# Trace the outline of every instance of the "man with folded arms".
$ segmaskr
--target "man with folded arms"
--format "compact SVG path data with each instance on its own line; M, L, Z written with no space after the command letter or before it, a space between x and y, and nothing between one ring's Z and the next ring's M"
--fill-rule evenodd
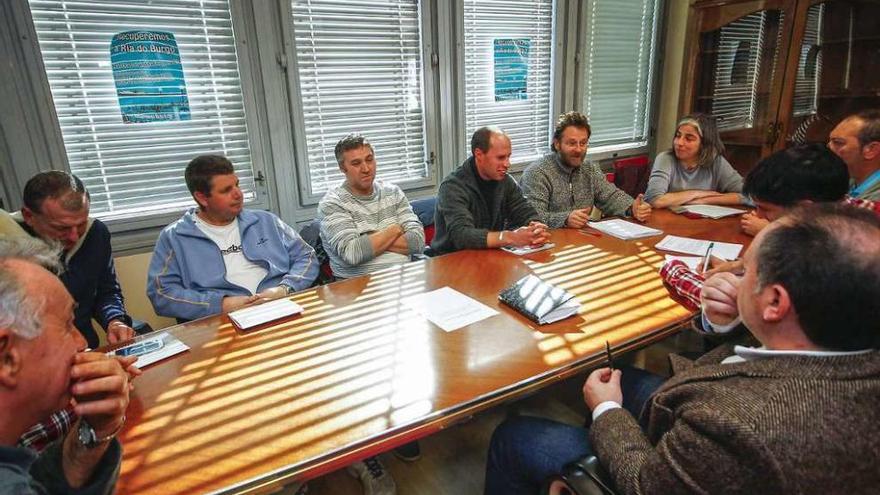
M608 181L597 165L588 162L586 156L591 131L587 118L584 114L572 111L560 115L555 126L552 144L552 151L530 165L522 175L522 188L529 201L536 209L542 222L553 228L583 228L589 220L594 206L598 207L605 216L631 216L644 223L650 216L652 207L640 195L634 199Z
M431 247L438 255L464 249L539 246L547 242L550 236L546 225L538 221L539 215L523 195L522 191L514 179L507 174L510 165L511 147L510 138L497 127L482 127L473 134L471 142L471 156L440 184L435 219L436 233Z
M130 389L129 375L126 371L136 358L111 358L100 352L84 352L86 341L74 325L74 301L58 278L41 265L52 267L58 255L37 240L22 238L0 239L0 405L0 494L108 494L113 492L121 460L121 447L115 437L124 424ZM69 404L75 399L74 409L79 418L70 433L52 444L39 456L29 449L13 445L26 428Z
M162 231L156 244L148 272L147 293L157 314L176 318L182 321L235 310L251 303L279 298L310 286L318 275L318 263L314 251L292 228L275 215L266 211L244 209L244 197L232 164L226 157L219 155L203 155L193 159L186 167L185 176L186 184L198 205Z
M362 135L349 135L340 140L335 147L335 155L341 170L345 176L345 182L326 192L318 207L318 214L322 244L327 252L334 276L344 278L351 278L410 261L411 255L422 253L425 243L424 230L402 190L396 185L375 180L376 162L373 147Z
M507 421L495 431L490 449L486 486L486 494L534 493L546 476L559 472L565 464L593 453L609 472L619 494L716 493L772 493L776 494L873 493L880 484L880 437L876 433L876 406L880 401L880 335L877 331L877 301L880 295L880 220L869 212L846 205L806 206L762 230L746 252L738 308L744 322L760 346L721 346L693 362L673 358L674 374L641 404L633 403L628 391L639 387L621 387L631 370L599 369L590 374L583 388L586 405L593 411L590 430L540 419L522 417Z

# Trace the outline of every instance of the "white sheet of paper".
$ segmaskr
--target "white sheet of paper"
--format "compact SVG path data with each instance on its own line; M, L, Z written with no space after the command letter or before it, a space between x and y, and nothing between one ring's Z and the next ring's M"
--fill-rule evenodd
M587 226L604 233L623 240L630 240L662 234L661 230L655 229L621 219L611 219L598 222L589 222Z
M665 257L665 261L679 260L686 264L691 270L695 271L699 271L701 267L703 261L703 257L689 256L684 256L670 255L666 254Z
M229 313L230 318L240 329L247 329L265 323L304 312L304 308L294 301L287 299L278 299L276 300L234 311Z
M728 216L745 214L746 211L738 209L715 205L683 205L681 208L686 211L714 219L722 218Z
M439 289L403 299L403 304L427 319L447 332L455 330L498 314L497 311L449 287L444 287Z
M735 260L744 246L737 244L682 237L672 235L668 235L655 245L655 249L695 255L704 256L708 248L710 243L714 243L711 255L726 260Z

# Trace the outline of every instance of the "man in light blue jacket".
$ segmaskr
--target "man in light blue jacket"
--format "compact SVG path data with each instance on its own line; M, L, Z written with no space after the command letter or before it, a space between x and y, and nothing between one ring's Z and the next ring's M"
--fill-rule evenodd
M276 299L310 286L318 274L319 265L313 249L289 226L271 212L243 209L244 198L231 162L222 155L201 155L187 165L185 176L187 185L198 205L162 231L156 244L148 272L147 293L157 314L184 320L190 320L222 312L229 312L256 301Z

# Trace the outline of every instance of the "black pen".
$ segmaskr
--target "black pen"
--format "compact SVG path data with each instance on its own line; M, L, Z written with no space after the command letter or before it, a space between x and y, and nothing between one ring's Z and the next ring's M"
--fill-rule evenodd
M606 341L606 346L605 344L606 350L607 366L610 370L614 370L613 360L610 345L608 341Z

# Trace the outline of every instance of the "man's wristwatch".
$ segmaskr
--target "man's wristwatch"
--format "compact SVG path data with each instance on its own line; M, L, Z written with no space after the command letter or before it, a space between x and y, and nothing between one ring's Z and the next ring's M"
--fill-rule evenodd
M122 429L125 423L125 415L122 419L118 428L108 435L99 439L94 429L85 419L80 419L79 425L77 433L77 437L79 444L88 449L94 448L115 438Z
M278 285L285 290L285 294L289 296L290 295L294 293L295 291L292 287L286 284L282 283Z
M497 238L500 240L498 241L503 243L504 238L504 234L505 230L504 232L503 230L499 232L499 237Z

